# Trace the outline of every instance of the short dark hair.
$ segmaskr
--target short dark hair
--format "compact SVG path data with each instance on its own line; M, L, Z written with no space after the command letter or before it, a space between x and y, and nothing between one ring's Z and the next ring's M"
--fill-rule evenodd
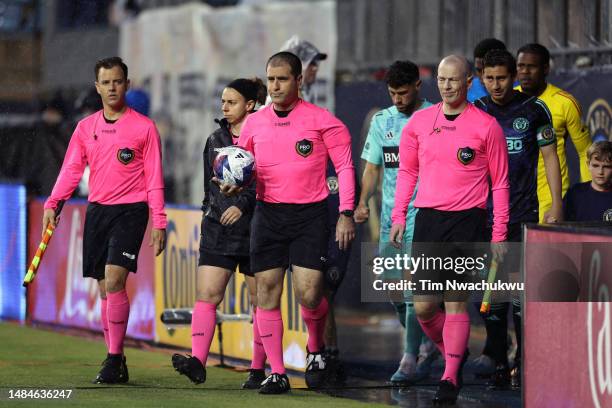
M482 58L490 51L496 49L506 50L507 48L504 42L495 38L487 38L482 40L475 46L474 51L474 58Z
M129 78L128 77L128 68L127 66L120 57L115 56L113 57L104 58L98 61L95 65L95 77L97 82L99 72L101 68L108 69L118 66L122 69L125 79Z
M412 62L407 60L405 61L395 61L389 68L385 76L385 80L388 86L395 88L414 83L420 79L418 66Z
M540 57L540 61L542 65L550 65L550 53L548 49L544 46L538 43L530 43L525 45L521 46L517 52L517 56L522 53L525 53L537 55Z
M508 70L511 75L515 75L517 71L516 65L516 61L513 55L509 51L500 49L495 49L486 53L483 59L483 68L490 67L501 66L505 66Z
M267 61L266 68L271 65L276 66L283 64L286 64L290 66L291 74L296 78L301 75L302 71L302 64L300 59L294 54L290 52L286 51L281 51L271 56Z

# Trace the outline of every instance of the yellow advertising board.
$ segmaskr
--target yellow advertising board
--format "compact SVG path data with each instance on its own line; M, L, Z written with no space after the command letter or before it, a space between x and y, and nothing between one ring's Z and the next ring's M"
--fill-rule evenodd
M191 331L189 326L167 329L159 317L164 309L177 308L192 308L196 299L196 272L198 264L201 210L167 208L167 246L163 254L156 258L155 267L155 297L157 317L155 325L156 342L191 349ZM302 319L299 306L293 294L290 272L285 280L281 306L284 325L284 339L283 343L285 364L289 369L305 370L305 347L307 339L306 327ZM252 325L248 322L235 322L229 321L222 324L224 356L250 361L252 354ZM229 282L224 299L218 309L225 314L250 314L251 310L246 283L242 274L235 272ZM219 353L218 331L211 345L211 353Z

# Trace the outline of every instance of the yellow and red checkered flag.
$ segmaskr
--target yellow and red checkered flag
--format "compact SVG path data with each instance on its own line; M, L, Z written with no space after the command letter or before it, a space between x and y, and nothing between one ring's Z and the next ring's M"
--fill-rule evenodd
M485 291L481 305L480 309L480 313L485 314L489 314L491 305L490 304L490 300L492 291L488 287ZM496 276L498 265L498 260L494 257L492 261L489 269L487 282L490 284L494 282L496 278Z
M29 267L23 282L23 286L25 287L34 280L37 271L43 256L47 248L56 227L49 223L46 229L42 239L35 254ZM65 202L64 200L60 200L55 210L56 224L59 220L58 218Z

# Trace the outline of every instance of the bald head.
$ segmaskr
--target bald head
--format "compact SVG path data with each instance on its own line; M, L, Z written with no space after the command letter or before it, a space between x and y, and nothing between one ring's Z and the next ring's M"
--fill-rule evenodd
M462 56L458 55L450 55L442 59L438 67L439 72L443 67L450 66L458 70L458 72L467 78L470 72L470 67L468 62L466 58Z
M468 62L465 57L457 55L449 55L442 60L438 67L438 74L437 83L444 105L444 110L446 114L459 113L466 107L467 91L471 82L470 70Z

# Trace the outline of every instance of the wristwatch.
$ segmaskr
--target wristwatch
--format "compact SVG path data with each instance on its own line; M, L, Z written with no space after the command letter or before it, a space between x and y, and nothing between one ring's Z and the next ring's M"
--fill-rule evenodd
M352 218L354 214L354 211L352 210L344 210L339 213L347 217L351 217Z

